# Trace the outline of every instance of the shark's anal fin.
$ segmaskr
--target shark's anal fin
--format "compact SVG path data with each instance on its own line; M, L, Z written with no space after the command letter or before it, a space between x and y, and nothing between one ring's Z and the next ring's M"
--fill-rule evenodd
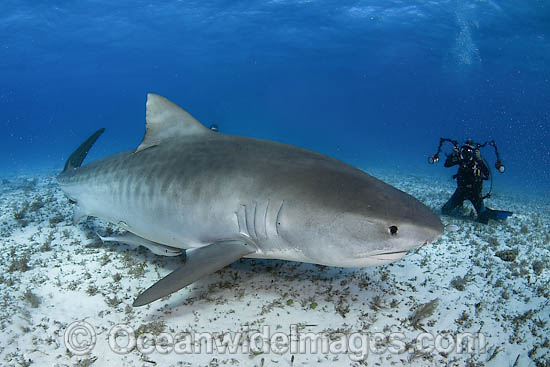
M203 277L212 273L228 265L242 257L250 254L254 252L253 248L241 241L223 241L203 247L188 251L186 263L181 266L146 290L137 297L133 304L133 307L139 307L150 303L175 292Z
M129 232L122 233L124 234L113 236L107 237L103 237L98 234L98 237L104 242L117 242L131 245L142 246L147 248L153 253L157 255L168 256L180 256L183 252L181 249L168 246L157 243L146 239Z

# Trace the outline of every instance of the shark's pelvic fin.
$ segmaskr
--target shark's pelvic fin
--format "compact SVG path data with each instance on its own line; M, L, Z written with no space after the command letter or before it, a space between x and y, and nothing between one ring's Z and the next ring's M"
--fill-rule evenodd
M63 172L64 172L71 168L76 168L80 167L92 146L105 130L105 128L101 128L93 134L74 151L70 156L66 162L64 168Z
M100 239L104 242L117 242L132 245L138 246L142 246L147 248L153 253L157 255L166 256L178 256L183 253L181 249L168 246L157 243L146 239L136 235L130 232L125 232L124 234L106 237L97 234Z
M87 215L84 208L83 208L81 204L77 203L76 204L73 209L73 224L75 225L79 222L81 218Z
M183 252L181 249L168 246L151 241L136 235L130 232L125 232L125 233L118 235L106 237L97 234L100 239L104 242L117 242L132 245L138 246L142 246L147 248L153 253L157 255L166 256L180 256Z
M133 303L133 307L137 307L145 305L175 292L199 279L220 269L228 265L242 257L255 252L252 248L241 241L226 241L216 243L203 247L188 251L186 263L159 281L139 295Z
M147 95L146 112L146 132L143 140L137 149L136 153L142 150L159 144L164 140L184 137L189 135L206 134L212 133L212 131L204 126L191 115L183 109L164 97L150 93Z

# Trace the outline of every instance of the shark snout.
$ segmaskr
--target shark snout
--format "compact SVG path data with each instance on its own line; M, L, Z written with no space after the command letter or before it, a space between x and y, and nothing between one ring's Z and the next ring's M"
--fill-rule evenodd
M408 236L401 234L400 238L395 238L394 241L387 242L384 249L380 249L376 251L371 251L360 254L358 257L363 264L368 266L377 265L384 265L398 260L404 257L408 252L430 244L437 240L443 232L443 225L439 223L435 222L433 226L428 227L412 226L404 226L403 230Z
M441 226L441 229L433 230L429 235L426 241L425 240L425 245L430 244L436 241L443 233L443 226Z
M444 231L444 226L440 219L437 215L433 214L433 216L431 219L429 226L425 227L426 235L425 245L426 244L430 244L437 240L443 233Z
M392 255L389 257L395 257L402 256L409 251L417 249L431 244L437 240L443 233L444 227L439 218L434 215L433 221L429 223L402 225L395 241L392 246L389 246L385 249L376 253L376 255Z
M417 241L416 248L431 244L437 240L444 232L444 226L439 216L434 213L427 207L424 207L417 211L417 216L412 220L410 225L408 228L411 232L412 237Z
M413 243L413 248L409 249L411 250L416 249L421 247L429 245L436 241L443 233L444 228L442 223L440 221L438 217L437 220L440 223L434 223L434 226L424 227L420 229L416 238L416 243Z

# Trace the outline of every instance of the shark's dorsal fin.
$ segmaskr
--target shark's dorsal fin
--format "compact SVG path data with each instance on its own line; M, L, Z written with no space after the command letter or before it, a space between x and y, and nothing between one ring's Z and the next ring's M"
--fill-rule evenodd
M146 111L146 132L143 140L137 149L136 153L142 150L159 144L165 140L200 134L208 134L213 132L198 121L186 111L169 100L156 94L149 93L147 96Z

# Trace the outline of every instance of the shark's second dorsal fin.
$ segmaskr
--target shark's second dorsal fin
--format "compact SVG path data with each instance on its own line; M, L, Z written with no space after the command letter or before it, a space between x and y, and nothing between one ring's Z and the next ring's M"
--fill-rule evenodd
M156 94L149 93L147 96L146 111L146 132L143 140L135 152L160 144L163 141L168 139L179 138L191 135L204 134L211 133L211 130L207 128L186 111L169 100Z

